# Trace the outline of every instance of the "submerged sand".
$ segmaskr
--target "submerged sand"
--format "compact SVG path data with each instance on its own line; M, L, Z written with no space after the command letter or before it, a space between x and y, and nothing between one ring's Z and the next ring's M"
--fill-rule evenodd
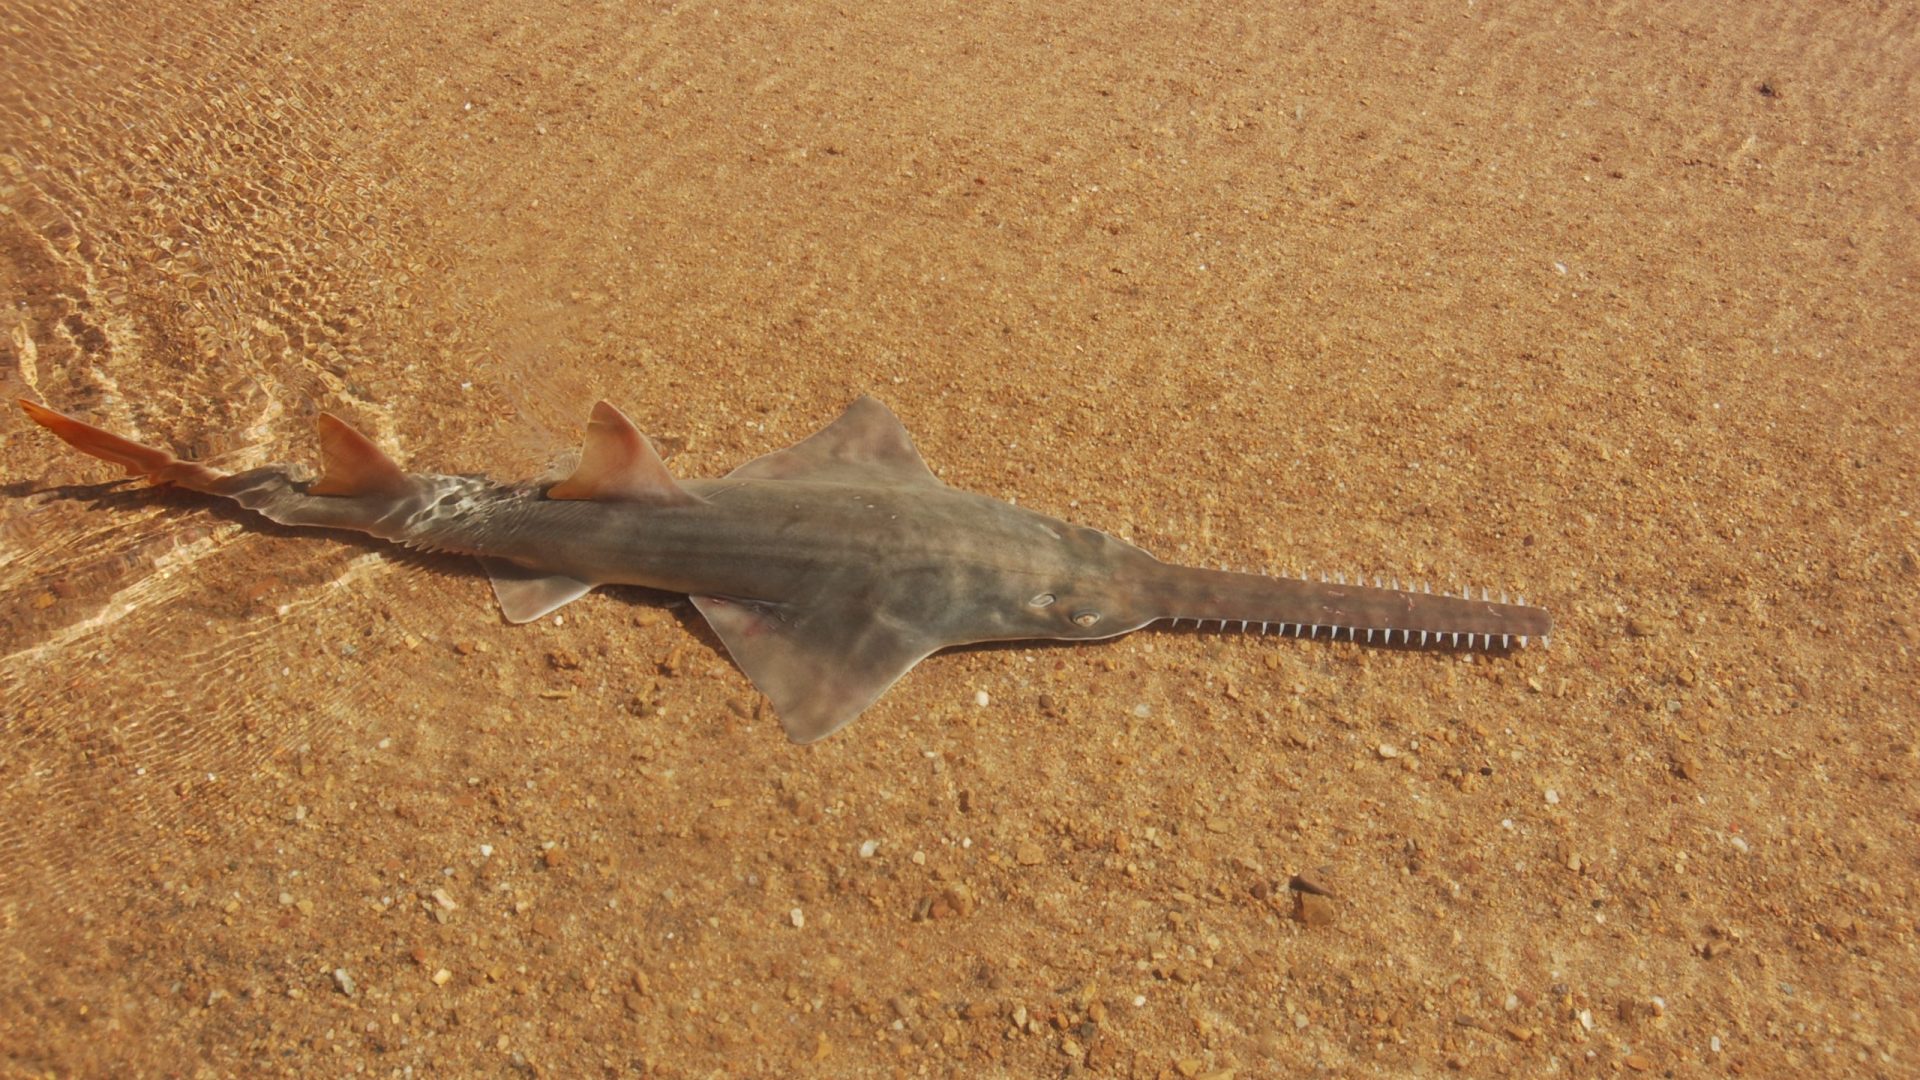
M1112 531L1177 561L1419 577L1521 591L1556 614L1554 648L1495 658L1153 630L1099 646L978 649L937 655L828 743L794 749L695 612L670 598L612 589L534 627L505 626L471 565L268 526L198 497L124 486L15 414L0 425L0 1072L21 1075L1283 1076L1288 1074L1912 1076L1919 1011L1915 472L1920 24L1900 5L1416 3L1349 15L1349 5L580 5L26 4L0 40L0 387L227 468L315 459L311 415L339 411L418 468L531 476L574 442L596 397L625 407L685 475L712 475L802 437L869 390L896 409L943 480Z

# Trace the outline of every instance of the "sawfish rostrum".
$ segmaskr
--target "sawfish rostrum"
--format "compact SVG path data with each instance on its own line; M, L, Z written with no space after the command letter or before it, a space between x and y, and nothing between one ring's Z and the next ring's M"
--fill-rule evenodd
M1503 649L1545 638L1551 627L1546 611L1501 596L1437 593L1389 582L1314 581L1170 565L1108 534L945 485L932 474L895 416L875 398L862 397L830 426L787 449L754 459L720 479L676 480L635 425L605 401L594 406L578 468L556 485L504 484L477 477L404 472L369 440L329 413L318 419L324 471L310 483L284 465L223 474L22 399L27 415L75 447L153 481L228 498L280 524L356 530L418 549L478 555L509 621L531 622L603 584L629 584L688 594L746 675L771 701L792 741L806 744L830 735L862 712L920 660L943 647L983 641L1111 638L1159 621L1191 620L1244 630L1389 643Z

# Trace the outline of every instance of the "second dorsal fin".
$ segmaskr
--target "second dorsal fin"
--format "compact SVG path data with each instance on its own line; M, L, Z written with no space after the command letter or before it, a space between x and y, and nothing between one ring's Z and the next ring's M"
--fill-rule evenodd
M546 490L549 499L639 502L661 505L690 505L701 501L675 481L646 437L615 406L600 400L592 411L579 465L568 478Z
M323 477L306 490L311 495L353 497L371 495L395 496L406 493L412 486L405 473L366 437L339 418L329 413L321 413L316 422L321 442L323 461Z

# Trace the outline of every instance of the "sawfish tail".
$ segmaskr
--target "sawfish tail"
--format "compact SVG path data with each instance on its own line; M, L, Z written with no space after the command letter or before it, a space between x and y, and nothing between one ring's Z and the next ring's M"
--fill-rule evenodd
M1143 588L1161 619L1212 622L1238 629L1389 644L1460 646L1483 649L1504 649L1539 641L1544 646L1553 626L1546 610L1487 591L1436 592L1395 582L1348 583L1343 580L1321 581L1168 565Z
M484 478L405 472L368 438L334 415L321 412L316 421L322 455L322 476L310 482L297 478L289 466L271 465L228 475L22 399L19 403L29 417L80 451L124 467L130 475L224 498L282 525L352 530L421 550L478 555L510 622L537 619L591 590L595 582L519 564L528 549L527 529L520 527L530 505L573 500L635 500L660 505L685 505L697 500L672 481L651 445L618 410L602 401L595 407L580 465L568 479L544 491L497 484ZM547 507L547 519L564 519L564 512Z
M154 483L171 485L212 494L224 494L219 489L226 476L196 462L182 460L163 450L142 444L24 399L19 399L19 404L30 418L82 452L121 466L132 476L144 477Z
M322 478L309 483L296 480L287 466L270 466L229 474L141 443L21 398L19 404L30 418L81 452L124 467L130 476L229 499L274 521L293 526L349 529L404 543L413 540L409 527L419 510L454 479L405 473L367 438L335 416L322 412L317 421L323 458Z

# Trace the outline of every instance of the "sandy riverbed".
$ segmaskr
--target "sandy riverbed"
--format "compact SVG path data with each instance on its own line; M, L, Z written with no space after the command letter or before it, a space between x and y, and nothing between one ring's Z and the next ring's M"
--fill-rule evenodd
M1556 614L1554 649L1494 658L1152 630L1100 646L972 649L933 657L839 737L796 750L690 607L633 590L598 593L539 626L507 627L469 564L269 527L195 497L123 486L15 414L0 420L0 1064L6 1075L1098 1076L1469 1075L1911 1075L1917 1027L1916 444L1920 135L1914 16L1861 5L1418 3L1349 16L1346 5L989 5L149 4L119 10L26 0L0 22L0 387L226 467L315 459L312 414L340 411L417 468L530 476L574 443L596 397L624 406L686 476L712 475L808 434L863 391L887 400L945 481L1110 530L1177 561L1424 577L1522 591Z

